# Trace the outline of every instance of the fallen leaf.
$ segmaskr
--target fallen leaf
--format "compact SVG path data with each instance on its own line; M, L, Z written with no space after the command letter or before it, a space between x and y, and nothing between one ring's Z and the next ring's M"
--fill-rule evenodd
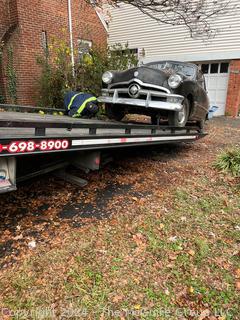
M102 313L100 316L99 320L104 320L105 318L105 313Z
M19 240L23 239L23 235L21 234L13 238L15 240Z
M228 206L228 200L225 198L223 201L224 204L227 208Z
M166 290L164 291L167 296L171 295L170 294L169 290L168 289L164 289Z
M123 300L123 296L121 295L117 295L113 297L112 301L115 303L117 303Z
M236 278L240 278L240 268L239 268L235 270L235 272Z
M183 247L180 245L176 247L176 250L180 250L179 251L183 250Z
M169 255L169 259L172 261L173 261L177 259L177 256L175 255Z
M188 291L191 295L192 294L194 293L194 289L191 285L188 289Z
M236 284L236 289L240 291L240 281L237 281Z
M165 226L162 222L159 226L160 231L161 230L164 229Z
M174 242L178 241L177 240L177 236L173 236L169 238L169 241Z
M188 253L189 255L194 256L195 255L195 251L193 250L189 250Z
M215 233L211 232L210 231L209 236L210 236L214 238L216 238L216 237Z
M36 241L32 240L34 241L29 242L28 245L29 248L32 249L36 247Z
M141 233L137 233L139 234L133 235L133 239L137 245L138 246L145 246L145 243L146 241L144 237Z
M202 320L209 316L210 314L210 310L207 309L202 312L201 313L198 319L201 320Z
M136 310L140 310L141 309L141 305L135 305L134 308Z

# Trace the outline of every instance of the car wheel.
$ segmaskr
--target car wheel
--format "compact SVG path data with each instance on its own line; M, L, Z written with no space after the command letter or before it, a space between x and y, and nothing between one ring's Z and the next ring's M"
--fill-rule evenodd
M170 126L179 127L184 127L186 124L188 120L189 112L190 108L189 106L189 102L186 98L183 103L183 109L179 112L170 112L168 116L168 121Z
M117 108L120 106L116 105L112 106L113 105L107 104L105 106L105 111L108 118L112 120L121 121L124 117L125 115L124 110L121 110Z

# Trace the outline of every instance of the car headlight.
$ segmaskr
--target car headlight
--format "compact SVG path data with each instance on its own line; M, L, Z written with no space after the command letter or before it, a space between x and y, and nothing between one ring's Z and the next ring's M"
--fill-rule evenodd
M182 81L182 77L180 75L176 74L172 75L171 75L168 80L168 82L169 86L173 89L176 89L180 85Z
M113 74L109 71L108 71L104 73L102 77L102 81L106 84L110 84L111 83L113 78Z

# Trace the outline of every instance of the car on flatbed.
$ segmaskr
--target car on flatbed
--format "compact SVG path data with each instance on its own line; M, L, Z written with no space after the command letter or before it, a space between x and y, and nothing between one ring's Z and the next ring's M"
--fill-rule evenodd
M108 71L104 73L102 77L103 85L102 94L98 99L99 102L104 103L107 116L111 119L119 121L127 114L143 114L151 117L152 124L158 124L163 120L167 120L169 125L175 127L184 127L189 122L194 122L203 127L209 108L209 100L206 89L205 79L203 74L196 64L174 61L157 61L123 71Z

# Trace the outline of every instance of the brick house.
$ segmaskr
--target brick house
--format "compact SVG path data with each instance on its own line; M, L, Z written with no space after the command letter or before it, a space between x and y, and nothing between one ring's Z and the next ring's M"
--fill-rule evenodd
M111 20L109 24L109 44L120 43L124 44L128 42L129 48L139 52L139 56L143 63L147 62L163 60L170 60L185 61L197 63L205 75L206 82L211 104L219 107L216 115L220 116L226 114L236 116L240 113L240 39L239 35L240 31L240 11L239 0L231 0L231 4L236 9L213 18L212 25L217 31L216 37L207 41L202 41L202 39L192 39L186 27L182 26L173 26L159 23L142 13L133 6L122 4L111 9ZM145 52L145 57L141 56L142 52Z
M3 47L2 68L0 65L0 93L5 97L5 101L10 102L7 89L8 83L6 68L8 57L9 47L12 47L14 68L16 70L17 82L17 103L24 105L35 105L37 95L36 88L36 81L40 73L40 69L36 62L36 57L42 55L49 39L52 36L63 37L62 28L67 29L66 36L69 41L69 5L68 0L0 0L0 43L3 43ZM83 0L71 0L73 41L76 49L76 47L80 40L90 44L102 45L106 45L107 41L107 33L103 23L94 8Z

